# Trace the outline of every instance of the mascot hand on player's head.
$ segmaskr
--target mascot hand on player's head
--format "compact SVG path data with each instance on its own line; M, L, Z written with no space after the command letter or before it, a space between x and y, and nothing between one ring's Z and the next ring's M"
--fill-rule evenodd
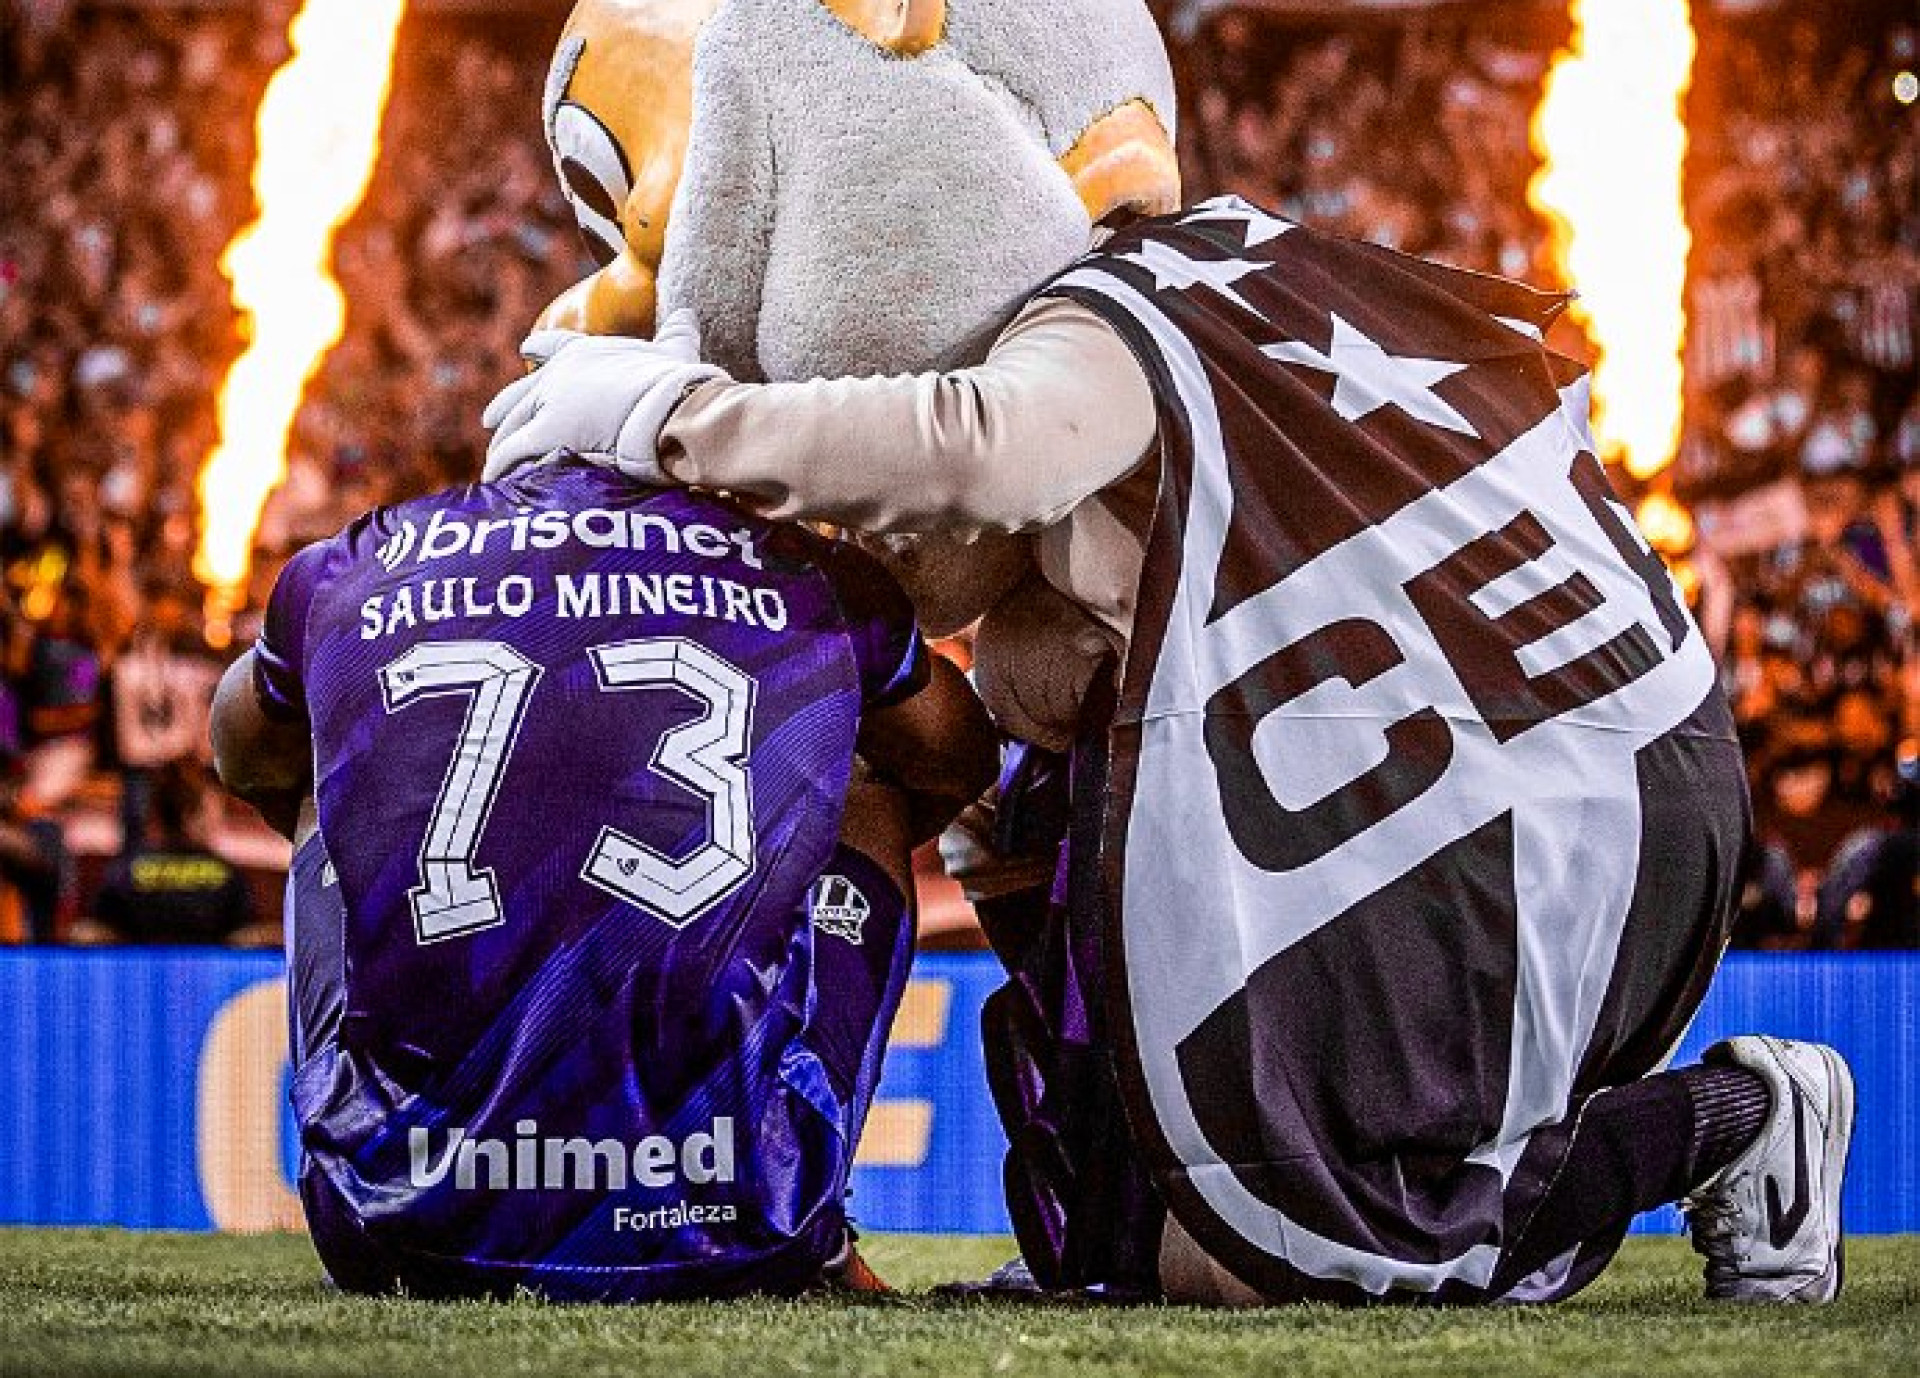
M1172 78L1159 34L1142 0L579 0L560 42L544 99L549 141L581 226L603 267L551 305L540 323L598 334L651 334L656 312L690 308L701 327L706 356L740 380L893 373L973 362L1032 289L1087 250L1093 224L1123 208L1154 215L1177 207Z

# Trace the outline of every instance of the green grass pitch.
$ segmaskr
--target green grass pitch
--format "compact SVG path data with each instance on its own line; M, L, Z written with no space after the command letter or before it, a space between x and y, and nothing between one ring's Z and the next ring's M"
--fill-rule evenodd
M1712 1307L1700 1299L1697 1261L1680 1240L1634 1240L1604 1280L1576 1301L1554 1308L1440 1312L1342 1311L1317 1306L1233 1314L1156 1306L1124 1310L947 1303L923 1294L937 1280L982 1274L1009 1256L1005 1240L881 1237L868 1240L869 1258L905 1293L897 1299L612 1308L365 1301L329 1294L305 1240L0 1229L0 1374L368 1375L372 1378L551 1375L561 1378L759 1378L763 1375L1161 1375L1373 1378L1377 1375L1735 1375L1746 1378L1920 1374L1920 1236L1852 1241L1848 1292L1836 1307L1803 1309Z

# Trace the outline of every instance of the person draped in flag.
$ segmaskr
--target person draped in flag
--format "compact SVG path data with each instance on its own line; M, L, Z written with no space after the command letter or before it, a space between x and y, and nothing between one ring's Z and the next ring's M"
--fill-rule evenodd
M766 517L834 523L879 536L927 614L979 616L979 687L1015 747L984 838L1052 882L993 896L980 911L1010 977L985 1017L990 1081L1009 1134L1008 1202L1026 1262L994 1284L1209 1302L1550 1300L1597 1276L1639 1210L1683 1199L1715 1298L1827 1301L1840 1287L1840 1195L1853 1112L1850 1074L1834 1050L1758 1036L1717 1044L1701 1067L1659 1070L1702 998L1726 941L1750 828L1742 761L1704 643L1674 584L1612 492L1587 428L1585 380L1541 343L1562 298L1315 233L1234 198L1174 211L1171 81L1143 6L910 3L898 28L856 4L698 6L688 124L663 141L616 73L645 24L591 0L577 8L547 93L556 162L577 191L590 127L604 168L650 165L662 146L686 150L671 214L581 215L608 243L609 267L547 313L543 325L605 330L626 279L648 285L619 328L649 328L656 271L666 322L654 341L538 331L525 348L536 368L489 408L494 466L561 444L673 482L727 492ZM1067 185L1081 198L1081 236L1067 251L1037 232ZM1051 157L1066 174L1038 215L1021 180ZM990 295L1011 255L1032 272L1010 303ZM1034 127L993 123L1004 91L1037 116ZM971 106L947 78L954 69L992 72ZM839 130L841 91L859 98L857 141ZM929 132L935 90L962 112Z
M287 903L300 1194L321 1262L343 1290L435 1297L506 1297L523 1288L553 1300L637 1301L877 1284L851 1248L845 1188L914 945L908 846L932 834L993 775L994 742L983 712L952 665L929 655L902 591L862 553L705 496L641 486L607 465L547 456L496 480L377 510L295 557L278 580L259 642L222 680L213 729L222 778L296 839Z

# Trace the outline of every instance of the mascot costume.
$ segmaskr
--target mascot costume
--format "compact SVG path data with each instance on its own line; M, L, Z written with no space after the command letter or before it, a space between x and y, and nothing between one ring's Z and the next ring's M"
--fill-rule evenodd
M822 521L869 534L935 625L978 622L978 687L1014 745L983 839L1040 886L982 899L990 939L1011 973L983 1029L991 1084L1011 1141L1004 1186L1026 1263L993 1284L1213 1302L1550 1299L1572 1293L1604 1267L1636 1211L1685 1196L1711 1296L1825 1301L1839 1289L1839 1195L1853 1108L1846 1065L1830 1050L1755 1036L1717 1045L1703 1066L1661 1073L1724 949L1749 829L1742 761L1706 646L1665 569L1642 541L1594 455L1582 372L1541 345L1563 298L1321 235L1230 197L1178 210L1172 82L1160 37L1140 0L582 0L557 53L544 104L553 155L603 269L553 305L524 351L535 368L489 408L494 470L561 448L610 457L637 479L720 489L773 518Z

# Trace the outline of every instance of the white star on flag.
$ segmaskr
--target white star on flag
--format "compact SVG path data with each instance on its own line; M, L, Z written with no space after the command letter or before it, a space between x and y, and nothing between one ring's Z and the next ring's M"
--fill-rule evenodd
M1300 341L1264 346L1261 352L1282 363L1298 364L1339 377L1332 403L1338 415L1354 423L1383 407L1396 406L1418 421L1478 439L1480 434L1465 417L1433 392L1434 385L1466 369L1468 364L1390 355L1358 329L1334 313L1331 351L1327 355Z
M1203 202L1183 220L1182 224L1211 223L1239 223L1245 226L1244 248L1253 249L1273 241L1298 227L1292 223L1275 217L1237 196L1223 196Z
M1232 285L1253 273L1265 270L1273 265L1234 259L1224 260L1195 260L1156 240L1148 240L1139 251L1119 255L1120 259L1138 264L1154 275L1156 291L1178 290L1185 291L1204 286L1255 315L1262 314L1235 291Z

